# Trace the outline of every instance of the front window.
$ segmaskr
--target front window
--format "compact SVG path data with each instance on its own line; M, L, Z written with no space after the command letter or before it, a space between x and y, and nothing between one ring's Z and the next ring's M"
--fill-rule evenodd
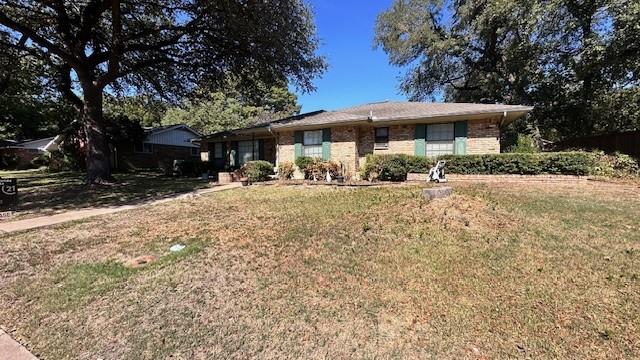
M253 141L238 141L238 153L239 165L241 166L250 161L259 159L259 140Z
M136 143L134 147L134 152L141 153L152 153L153 151L153 144L144 142L146 143Z
M381 128L376 128L375 131L375 148L378 149L384 149L388 148L389 136L389 129L388 127L385 127Z
M322 130L316 130L312 131L304 131L303 140L303 156L310 157L318 158L322 158L323 153L322 148Z
M454 123L448 123L446 124L437 124L427 125L426 150L426 156L436 157L441 155L454 154Z
M218 142L213 144L213 158L218 159L222 159L224 155L223 152L223 143Z
M193 147L191 147L191 155L194 156L198 156L199 154L199 148Z

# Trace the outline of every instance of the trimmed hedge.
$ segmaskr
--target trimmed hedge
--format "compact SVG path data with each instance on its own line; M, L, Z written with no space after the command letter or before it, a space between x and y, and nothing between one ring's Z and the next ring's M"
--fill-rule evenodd
M248 178L250 182L258 182L265 181L269 180L270 176L274 174L274 165L267 161L259 160L254 161L250 161L243 165L241 169L242 173Z
M447 160L446 173L465 174L522 174L527 175L546 174L569 175L587 175L598 174L601 163L599 154L584 152L563 152L561 153L509 153L478 155L445 155L436 159L427 157L400 154L388 155L368 155L361 174L366 179L377 179L391 181L404 181L408 172L427 173L434 166L437 160Z

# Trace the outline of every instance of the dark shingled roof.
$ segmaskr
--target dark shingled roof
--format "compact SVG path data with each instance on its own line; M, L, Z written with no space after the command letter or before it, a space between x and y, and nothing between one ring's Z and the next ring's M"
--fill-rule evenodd
M229 135L235 131L270 127L274 129L280 129L293 127L362 122L393 121L398 120L425 119L447 116L458 116L482 114L493 114L507 112L519 112L524 113L530 111L533 107L518 105L461 103L435 103L413 102L398 102L384 101L386 102L370 103L333 111L326 111L322 110L271 121L265 121L247 128L209 135L213 137L224 134Z
M445 116L466 115L488 113L495 113L515 111L530 111L532 107L517 105L487 104L465 103L436 103L414 102L380 102L360 105L344 109L338 110L340 112L364 116L372 116L372 120L385 120L402 119L425 118Z

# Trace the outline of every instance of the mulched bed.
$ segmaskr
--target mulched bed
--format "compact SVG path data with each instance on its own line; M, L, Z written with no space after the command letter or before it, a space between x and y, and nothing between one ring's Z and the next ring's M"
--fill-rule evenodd
M369 187L373 186L377 187L384 186L401 186L406 183L400 182L381 182L383 181L370 182L365 180L359 181L347 181L342 183L338 183L334 181L330 183L323 181L299 180L274 180L270 181L255 183L250 185L257 186L302 186L325 186L348 187Z

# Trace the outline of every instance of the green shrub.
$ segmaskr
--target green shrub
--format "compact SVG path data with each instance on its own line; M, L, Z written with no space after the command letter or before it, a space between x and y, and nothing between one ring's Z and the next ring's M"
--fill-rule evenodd
M283 162L279 164L278 169L278 175L279 179L286 180L291 179L293 176L295 171L294 164L291 162Z
M636 159L626 154L618 153L618 152L610 156L614 159L614 166L613 164L614 172L614 176L640 176L640 167Z
M50 172L71 171L80 170L81 168L76 156L68 153L57 150L49 153L49 160L48 169Z
M391 155L369 155L361 172L362 177L368 179L378 179L388 181L400 181L406 179L406 174L410 172L423 173L428 173L429 169L434 166L437 160L447 160L446 172L460 174L522 174L526 175L547 174L572 175L589 175L597 172L598 158L596 154L584 152L567 152L565 153L514 153L475 155L447 155L435 158L405 155L401 154Z
M51 159L49 154L45 153L44 154L40 154L35 157L30 161L31 165L35 168L46 167L48 167Z
M603 176L624 177L629 177L640 176L640 168L636 159L628 155L617 152L613 154L608 155L601 151L594 152L598 157L598 162L595 173L597 175Z
M270 162L261 160L255 161L250 161L243 165L241 170L244 175L252 182L258 182L265 181L270 179L270 175L274 175L274 166Z
M408 172L428 172L433 165L433 158L413 156L402 154L393 154L391 155L367 155L366 161L361 172L361 176L366 179L373 180L377 179L385 181L404 181Z
M531 136L522 134L518 134L517 140L516 144L513 145L506 149L506 153L538 153L538 148L534 140Z
M305 170L309 165L315 161L315 159L311 157L304 156L300 156L295 159L295 164L298 168L299 170L304 172L304 168Z
M19 159L17 155L9 153L0 153L0 169L11 170L15 170L19 162Z

